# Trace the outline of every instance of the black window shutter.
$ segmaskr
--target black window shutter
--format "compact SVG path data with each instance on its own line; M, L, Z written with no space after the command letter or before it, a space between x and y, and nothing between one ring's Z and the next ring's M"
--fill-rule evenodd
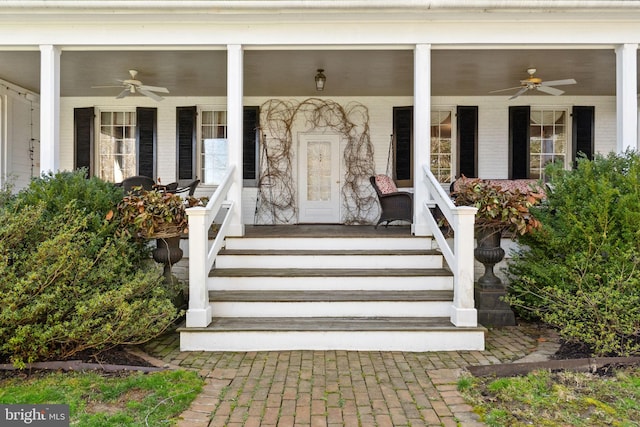
M396 184L399 186L409 186L413 185L412 178L412 163L413 129L413 106L406 107L393 107L393 114L394 154L394 167Z
M196 167L196 143L197 109L194 105L187 107L176 107L177 139L177 176L178 180L193 180L197 178Z
M94 118L95 116L93 107L88 107L84 108L74 108L74 140L75 150L74 169L86 168L88 171L88 176L92 176L93 172L93 150L95 133L94 130Z
M136 110L136 116L137 124L136 128L138 151L138 174L155 179L156 137L156 128L157 108L148 108L138 107Z
M591 106L574 106L572 116L573 116L572 133L572 159L575 163L578 153L582 153L589 159L593 159L594 151L594 133L595 107Z
M478 106L457 106L457 125L458 155L458 175L463 175L467 177L477 177L477 150L478 118Z
M250 185L255 186L257 182L258 168L258 154L260 125L259 124L260 110L258 106L245 106L243 110L243 179L245 182L245 186Z
M510 179L525 179L529 177L529 150L530 128L530 106L514 106L509 108L509 145L510 155L509 174Z

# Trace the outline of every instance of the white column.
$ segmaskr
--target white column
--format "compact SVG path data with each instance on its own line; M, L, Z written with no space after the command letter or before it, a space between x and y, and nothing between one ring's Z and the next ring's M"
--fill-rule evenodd
M617 151L620 153L628 149L638 150L638 117L637 84L637 54L638 44L624 44L616 47L616 88L617 116Z
M49 45L41 45L40 50L41 54L40 83L40 172L55 172L59 170L60 164L59 156L60 148L60 59L61 51L57 46Z
M414 129L413 146L414 159L413 164L414 198L414 218L411 231L417 236L432 235L427 222L425 209L429 195L425 175L421 172L424 166L430 164L430 135L431 87L431 46L427 44L420 44L415 46L414 55L414 110L413 125Z
M477 311L474 306L474 228L476 208L461 206L453 210L454 244L456 263L454 267L454 297L451 315L451 321L455 326L462 327L477 327Z
M212 319L212 309L209 303L209 299L207 283L208 273L207 265L208 249L207 241L208 229L207 213L205 208L201 207L195 207L187 210L189 225L189 296L188 309L186 315L186 327L205 327L209 325Z
M233 201L234 210L231 215L228 235L235 236L244 236L244 226L242 219L243 156L243 51L241 45L227 45L227 135L229 147L229 165L235 165L233 182L228 195L228 199Z

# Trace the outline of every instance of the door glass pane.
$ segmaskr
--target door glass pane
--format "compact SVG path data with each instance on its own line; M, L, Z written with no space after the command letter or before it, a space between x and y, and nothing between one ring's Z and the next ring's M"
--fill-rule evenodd
M307 148L307 201L328 201L331 197L331 143L327 141L313 141L308 143Z

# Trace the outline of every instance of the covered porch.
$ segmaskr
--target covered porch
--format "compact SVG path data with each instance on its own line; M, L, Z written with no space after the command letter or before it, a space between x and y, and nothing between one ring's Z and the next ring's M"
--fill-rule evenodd
M373 224L380 213L368 177L381 173L394 177L399 187L413 193L413 218L405 244L419 240L426 250L438 249L451 276L450 293L445 319L457 328L477 327L473 298L473 212L452 206L444 188L459 175L498 179L537 178L549 156L571 166L579 152L591 155L638 148L637 4L595 5L588 11L563 5L540 7L531 2L523 15L496 5L481 7L445 4L428 8L414 2L401 2L392 7L379 1L330 7L293 1L283 14L276 2L237 2L222 14L208 3L159 1L123 9L88 1L81 10L63 2L48 8L24 9L13 4L0 7L0 92L2 99L0 180L5 183L13 176L19 189L40 172L86 167L91 174L113 181L130 174L145 174L164 183L200 179L197 195L212 197L209 206L190 213L189 270L190 301L187 328L206 328L215 317L209 300L218 253L235 237L258 245L246 227L286 224L291 231L301 224ZM575 78L576 84L563 86L561 97L534 88L511 100L532 68L541 82ZM131 78L130 69L141 84L168 89L159 100L139 92L123 92L122 82ZM429 209L438 206L456 232L453 245L440 234ZM225 215L217 241L207 241L207 229L221 211ZM318 160L331 158L322 175L329 186L314 187ZM321 207L308 203L309 188L314 188L324 202ZM321 68L327 80L320 92L313 79ZM384 228L365 244L384 244Z

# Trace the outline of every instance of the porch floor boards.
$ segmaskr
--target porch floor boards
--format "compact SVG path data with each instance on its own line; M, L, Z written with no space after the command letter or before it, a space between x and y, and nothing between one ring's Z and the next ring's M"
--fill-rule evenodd
M318 268L314 269L278 268L260 269L246 268L230 269L222 268L213 270L209 273L209 277L335 277L339 278L352 277L392 277L451 276L452 274L450 270L443 268L419 269L344 269Z
M210 300L218 302L329 302L359 302L388 301L392 302L401 301L451 301L453 297L453 291L443 290L413 291L368 291L356 290L338 291L334 290L326 291L266 291L262 292L248 291L209 291Z
M484 330L484 328L463 328L454 326L448 317L404 317L400 318L388 317L311 317L292 317L280 318L268 317L248 318L220 317L214 319L209 326L202 328L189 328L190 331L210 331L214 332L235 331L372 331L427 331Z
M245 237L305 237L324 238L347 237L370 237L374 238L397 237L408 237L412 236L410 226L392 226L386 227L382 226L375 229L373 225L350 225L328 224L293 224L291 225L245 225Z

